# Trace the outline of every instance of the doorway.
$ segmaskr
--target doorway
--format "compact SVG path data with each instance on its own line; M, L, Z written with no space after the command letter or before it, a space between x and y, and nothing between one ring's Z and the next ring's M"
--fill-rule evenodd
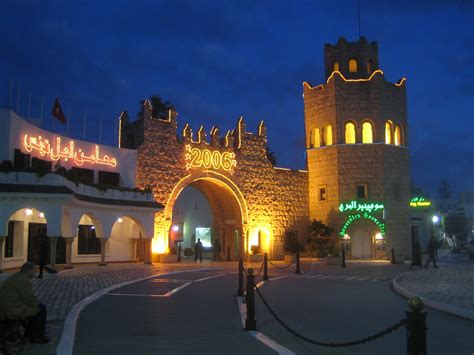
M372 236L368 233L364 231L356 231L352 237L351 235L352 253L353 258L361 258L368 259L373 257L372 253L373 245L372 240Z
M41 223L28 223L28 246L27 261L37 264L39 260L39 254L40 238L43 236L47 236L47 224ZM58 238L56 248L56 264L65 264L66 246L64 238ZM48 250L48 254L46 258L46 263L50 265L50 250Z

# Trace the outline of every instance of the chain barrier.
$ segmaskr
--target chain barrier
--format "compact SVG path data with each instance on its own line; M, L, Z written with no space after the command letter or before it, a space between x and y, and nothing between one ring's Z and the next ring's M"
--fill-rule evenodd
M281 267L276 265L270 260L267 261L274 267L278 269L282 269L281 270L288 268L295 263L296 259L296 256L295 256L292 262L289 264L285 266Z
M385 254L378 258L381 259L382 259L388 256L391 256L391 252L392 254L391 250L389 251Z
M330 347L349 347L369 342L375 340L391 333L403 326L407 324L407 320L403 319L391 326L382 331L370 336L357 340L346 342L337 343L323 342L311 339L298 333L282 321L276 314L265 299L258 288L256 287L256 291L264 304L268 310L281 325L288 331L297 337L303 340L312 344L321 346Z
M264 266L264 262L263 261L259 271L255 274L255 278L256 278L260 275L262 271Z

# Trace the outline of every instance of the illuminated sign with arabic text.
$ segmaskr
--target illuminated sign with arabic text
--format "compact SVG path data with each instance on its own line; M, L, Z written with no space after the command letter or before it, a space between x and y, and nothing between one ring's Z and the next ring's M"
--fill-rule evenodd
M185 147L186 151L185 155L186 167L187 171L192 168L205 168L222 169L231 173L232 173L237 164L235 157L235 153L231 152L221 152L216 150L212 151L208 149L200 149L187 144Z
M55 142L50 142L49 139L38 136L31 136L24 134L23 145L27 152L37 151L40 156L49 158L54 161L62 159L66 162L70 160L77 166L81 166L85 163L105 165L113 167L117 167L117 161L115 157L110 157L107 155L100 156L100 149L98 145L95 145L95 148L91 155L86 154L82 149L77 147L75 140L69 140L68 144L62 145L62 141L61 137L56 137Z
M431 206L431 201L425 200L425 198L423 197L413 197L410 202L410 207L427 207Z
M347 229L353 222L362 218L367 219L373 222L380 230L381 235L384 236L385 234L385 224L383 223L378 219L370 214L366 212L362 213L364 214L359 213L351 215L350 214L348 218L344 224L339 234L339 235L343 237L346 235L346 231Z
M383 210L385 206L381 203L362 203L355 200L354 200L347 203L341 203L339 206L339 211L342 212L350 211L365 212L371 213L379 210Z

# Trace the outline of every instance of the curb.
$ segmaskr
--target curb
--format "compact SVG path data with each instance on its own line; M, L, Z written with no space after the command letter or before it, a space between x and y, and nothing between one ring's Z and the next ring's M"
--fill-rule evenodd
M119 283L97 291L76 303L70 310L64 322L62 335L56 349L56 354L61 355L72 355L74 346L76 329L76 324L80 313L86 306L95 301L112 290L143 281L154 278L186 272L193 271L202 271L215 270L215 268L205 268L201 269L182 270L164 273L161 273Z
M469 320L474 321L474 310L466 308L443 303L434 301L430 299L422 297L422 296L414 293L400 286L398 279L409 272L396 276L392 281L392 289L397 293L407 298L418 297L422 298L425 305L430 308L447 313Z

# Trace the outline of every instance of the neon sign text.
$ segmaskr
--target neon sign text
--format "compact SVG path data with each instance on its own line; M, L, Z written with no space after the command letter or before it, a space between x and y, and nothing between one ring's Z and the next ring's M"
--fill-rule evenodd
M415 197L411 199L410 203L410 207L427 207L431 206L431 201L425 200L425 198L423 197Z
M344 224L339 234L339 235L343 237L346 235L346 231L349 226L355 221L362 218L367 219L375 223L380 230L381 235L384 236L385 234L385 224L383 223L378 219L370 214L366 212L362 213L364 214L359 213L352 215L350 215Z
M85 163L106 165L113 167L117 167L117 161L115 157L110 157L107 155L100 156L100 149L98 145L95 145L94 152L90 155L86 155L81 148L77 149L75 141L71 140L61 148L62 143L61 141L61 137L56 137L55 143L54 145L46 138L39 136L30 136L25 133L23 141L24 147L27 152L37 151L43 157L48 156L53 162L63 158L66 162L70 160L74 162L75 165L81 166Z
M213 151L206 149L201 149L193 147L189 144L185 146L186 150L185 158L186 164L186 169L188 170L192 168L198 168L202 167L205 168L222 169L231 173L233 173L233 169L237 164L235 157L235 153L231 152L227 152Z
M340 212L351 211L366 212L370 213L375 212L379 210L383 210L384 209L384 205L383 204L375 203L360 203L357 201L353 200L348 203L341 203L339 206L339 210Z

